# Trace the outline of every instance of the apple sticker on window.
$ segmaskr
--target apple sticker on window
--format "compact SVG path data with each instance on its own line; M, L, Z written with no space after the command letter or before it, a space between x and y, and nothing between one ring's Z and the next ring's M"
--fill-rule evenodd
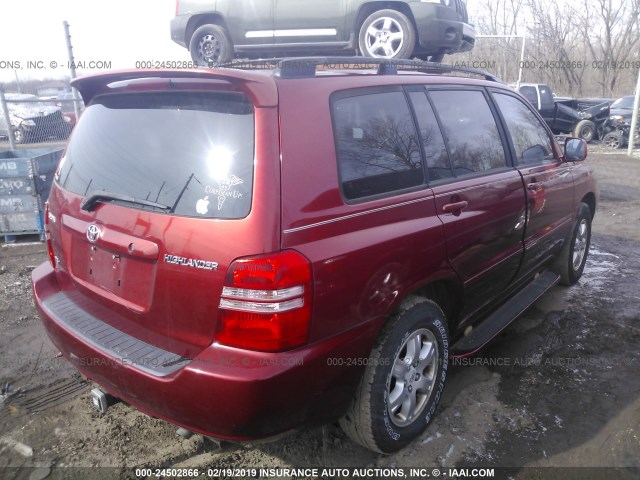
M196 204L196 211L198 214L205 215L208 213L209 209L209 197L207 196L204 198L199 200Z

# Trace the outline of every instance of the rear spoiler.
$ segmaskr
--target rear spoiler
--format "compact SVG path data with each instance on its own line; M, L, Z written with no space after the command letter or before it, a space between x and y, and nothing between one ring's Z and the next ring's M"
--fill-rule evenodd
M128 70L97 74L80 77L72 80L71 85L79 91L85 104L89 104L96 96L117 91L140 90L143 86L156 84L163 85L164 89L177 88L186 81L192 86L200 82L205 89L207 84L226 84L228 90L245 93L256 107L273 107L277 105L278 97L277 88L271 75L258 72L250 72L228 69L194 69L192 70Z

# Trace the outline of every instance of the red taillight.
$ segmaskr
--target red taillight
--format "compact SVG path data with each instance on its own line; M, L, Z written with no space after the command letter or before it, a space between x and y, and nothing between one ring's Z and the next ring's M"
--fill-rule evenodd
M50 226L50 219L49 204L47 201L45 204L44 215L45 237L47 246L49 259L51 264L54 269L56 268L57 260L53 248L50 231L49 224Z
M175 16L178 16L179 10L179 4L180 0L176 0L175 11Z
M218 342L226 345L260 351L281 351L297 347L307 342L311 312L312 284L311 265L307 259L295 251L286 251L275 254L240 259L233 262L228 271L220 302L219 328L216 337Z

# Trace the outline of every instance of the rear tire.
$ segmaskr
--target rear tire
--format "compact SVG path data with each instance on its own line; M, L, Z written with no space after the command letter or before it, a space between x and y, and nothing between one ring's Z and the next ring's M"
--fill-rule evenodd
M590 142L595 139L597 129L595 123L589 120L581 120L576 126L573 133L574 137L580 138L586 140L584 141Z
M591 233L592 212L587 204L582 203L578 211L575 224L572 231L570 239L566 242L556 262L554 270L559 274L561 278L560 283L567 286L573 285L579 280L583 273L588 255L590 245Z
M213 24L208 24L200 27L196 30L191 38L189 48L193 62L199 65L212 67L226 63L232 60L235 54L232 42L226 28Z
M399 310L383 329L369 357L366 369L348 411L340 421L341 427L352 440L370 450L381 453L393 453L404 447L424 431L433 417L443 391L447 371L448 351L448 335L445 317L438 305L431 301L420 297L409 297L402 304Z

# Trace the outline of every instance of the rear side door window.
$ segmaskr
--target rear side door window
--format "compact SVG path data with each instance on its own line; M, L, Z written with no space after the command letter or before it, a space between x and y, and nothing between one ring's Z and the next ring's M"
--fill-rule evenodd
M501 112L510 135L514 150L516 161L519 166L531 166L555 162L553 147L550 136L538 118L524 102L510 95L498 93L494 93L494 98Z
M414 122L404 93L400 90L373 92L347 96L342 92L332 99L332 110L339 172L342 192L347 201L354 201L363 198L388 194L420 186L425 183L425 178L419 141Z
M429 94L439 118L448 145L450 158L456 177L481 174L507 168L507 158L504 148L502 139L492 111L482 91L476 90L431 90Z

